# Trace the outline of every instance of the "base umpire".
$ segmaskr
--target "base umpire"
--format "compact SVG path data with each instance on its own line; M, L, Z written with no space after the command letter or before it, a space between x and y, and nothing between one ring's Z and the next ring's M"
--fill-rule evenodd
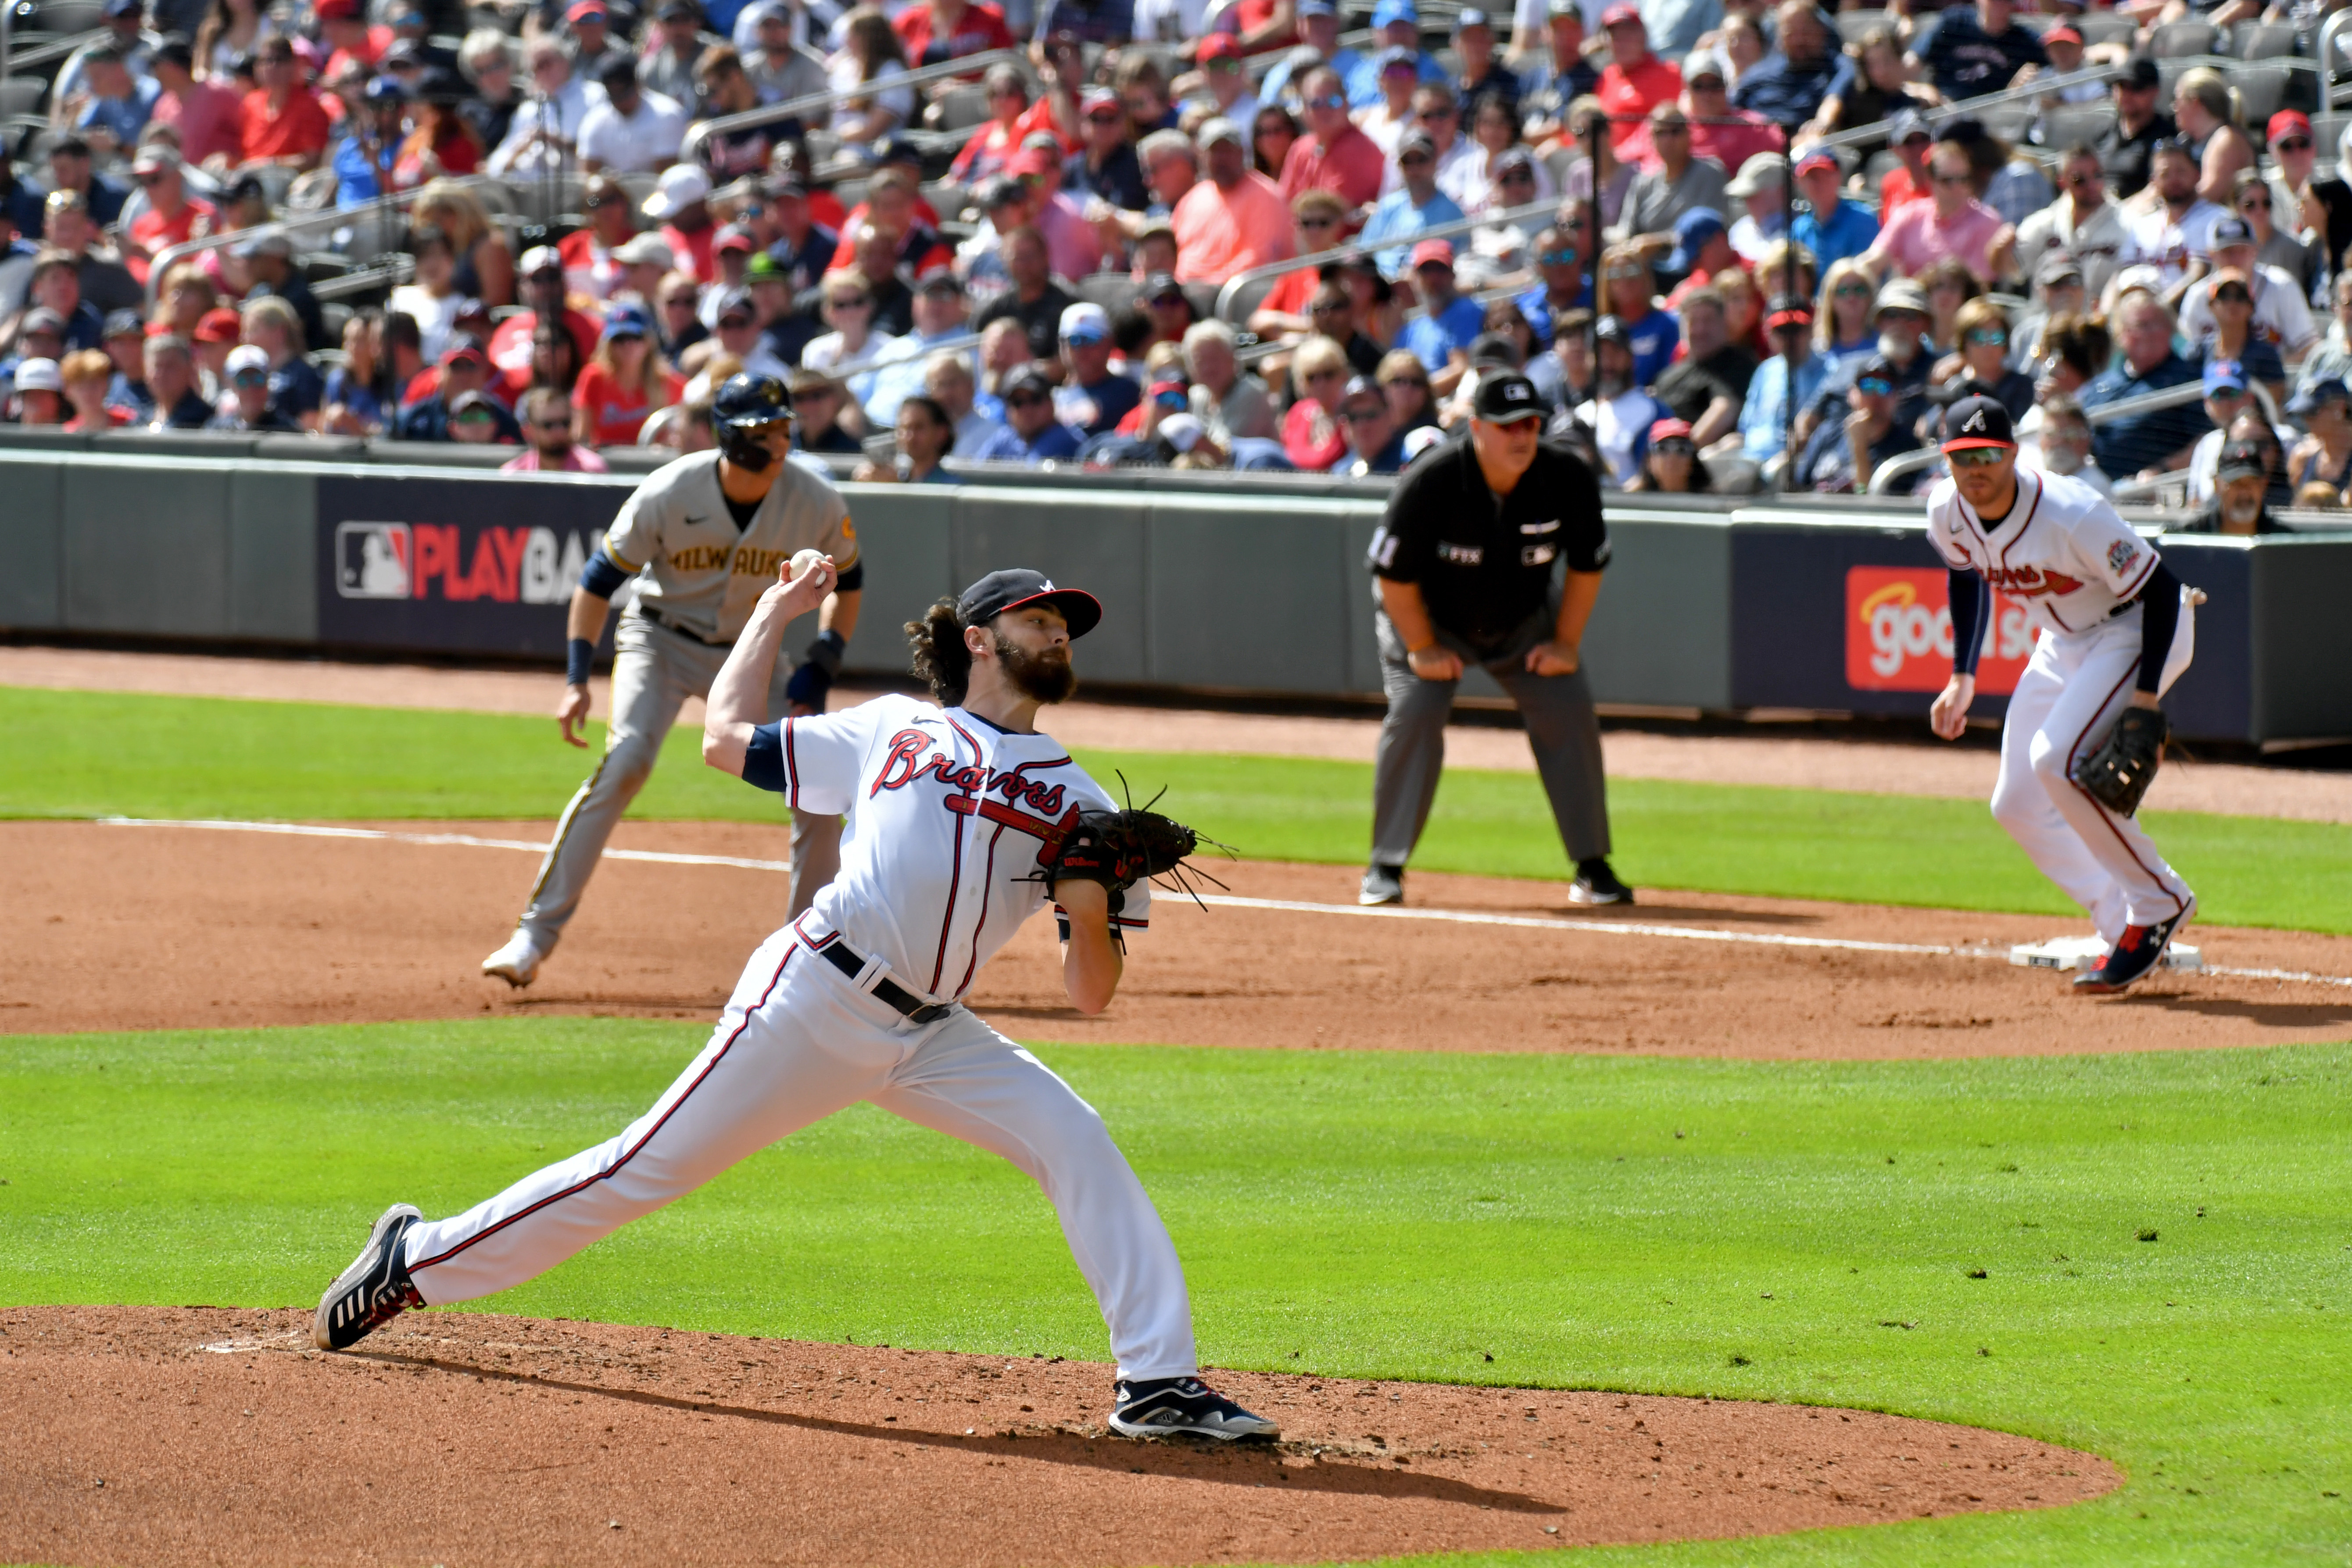
M1443 767L1445 724L1465 665L1479 664L1511 695L1522 717L1559 833L1577 870L1570 901L1587 906L1631 902L1633 894L1612 871L1601 737L1578 651L1610 552L1596 479L1581 458L1539 440L1546 410L1531 381L1515 373L1484 378L1476 392L1467 441L1443 446L1413 464L1395 489L1370 552L1387 711L1376 756L1373 850L1359 897L1364 906L1401 903L1403 868L1425 825Z

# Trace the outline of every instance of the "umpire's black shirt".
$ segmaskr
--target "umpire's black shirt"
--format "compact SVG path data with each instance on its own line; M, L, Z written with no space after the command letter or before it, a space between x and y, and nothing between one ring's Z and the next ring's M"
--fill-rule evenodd
M1579 457L1559 447L1539 444L1536 458L1507 497L1496 500L1466 439L1440 446L1410 467L1395 489L1371 550L1372 569L1379 577L1418 584L1433 625L1477 650L1496 649L1530 617L1549 605L1556 561L1583 574L1601 571L1610 555L1596 477Z

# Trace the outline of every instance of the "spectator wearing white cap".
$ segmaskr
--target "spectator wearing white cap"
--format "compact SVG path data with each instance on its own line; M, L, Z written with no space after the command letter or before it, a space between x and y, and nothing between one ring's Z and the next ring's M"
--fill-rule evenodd
M1392 280L1405 274L1411 249L1409 242L1429 228L1461 221L1465 215L1454 200L1437 186L1437 150L1433 140L1426 132L1415 126L1400 139L1394 167L1402 181L1399 188L1380 198L1359 237L1366 246L1380 246L1376 261L1382 275Z
M231 351L226 360L226 378L233 401L206 424L209 430L255 433L276 432L302 434L302 427L273 405L270 394L270 364L266 352L252 344L243 344Z
M1066 307L1058 324L1064 380L1053 395L1056 421L1093 437L1113 430L1142 400L1135 380L1111 371L1110 323L1108 312L1098 304L1083 301Z
M1250 168L1246 138L1241 128L1229 120L1213 118L1202 124L1196 138L1206 175L1184 194L1169 216L1179 247L1176 276L1181 282L1221 281L1250 268L1287 258L1293 254L1288 209L1275 184Z
M641 88L634 61L617 55L604 60L598 75L606 98L584 116L575 142L582 170L589 174L607 169L628 174L653 173L666 168L677 160L688 121L687 110L671 98Z
M16 404L15 423L28 426L57 426L62 424L66 409L63 380L58 361L46 357L29 357L17 362L12 383ZM263 388L266 399L266 371Z
M2224 216L2210 229L2214 271L2190 284L2181 298L2179 332L2192 344L2209 343L2214 337L2213 293L2222 279L2233 271L2240 274L2252 304L2252 334L2274 349L2286 366L2297 366L2318 341L2319 333L2295 279L2282 268L2258 262L2253 228L2242 217Z
M661 173L656 190L642 202L644 215L661 225L660 236L673 252L676 267L706 282L716 277L711 252L718 230L709 211L708 201L711 187L708 174L692 164L674 164Z
M572 337L579 363L584 363L593 350L601 331L601 321L567 302L564 268L561 254L552 247L541 245L524 252L517 269L523 310L500 320L486 350L498 376L497 388L511 401L530 384L532 339L541 321L560 322Z
M1777 153L1761 153L1738 166L1738 172L1726 186L1727 196L1741 204L1742 213L1730 223L1727 234L1732 249L1743 262L1753 265L1786 236L1786 191L1788 169L1786 158Z

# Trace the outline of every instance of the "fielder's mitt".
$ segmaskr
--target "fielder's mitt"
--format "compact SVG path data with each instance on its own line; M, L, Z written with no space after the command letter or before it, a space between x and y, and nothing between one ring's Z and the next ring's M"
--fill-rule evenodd
M2132 816L2154 778L2169 729L2161 710L2136 706L2126 706L2102 744L2078 765L2077 781L2093 796L2119 815Z
M1169 877L1176 888L1198 899L1185 873L1223 886L1187 859L1206 841L1192 828L1150 808L1160 797L1156 795L1144 807L1116 810L1085 809L1058 846L1050 863L1042 867L1039 874L1048 886L1066 879L1093 879L1107 888L1114 914L1123 907L1125 890L1142 880Z

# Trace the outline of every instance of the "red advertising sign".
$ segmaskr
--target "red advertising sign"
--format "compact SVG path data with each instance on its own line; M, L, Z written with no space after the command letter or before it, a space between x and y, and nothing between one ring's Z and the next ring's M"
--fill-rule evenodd
M1846 683L1857 690L1940 691L1951 675L1953 637L1946 574L1942 570L1856 566L1846 573ZM2005 695L2012 692L2032 652L2033 638L2021 601L1996 592L1990 626L1984 628L1977 684L1980 693Z

